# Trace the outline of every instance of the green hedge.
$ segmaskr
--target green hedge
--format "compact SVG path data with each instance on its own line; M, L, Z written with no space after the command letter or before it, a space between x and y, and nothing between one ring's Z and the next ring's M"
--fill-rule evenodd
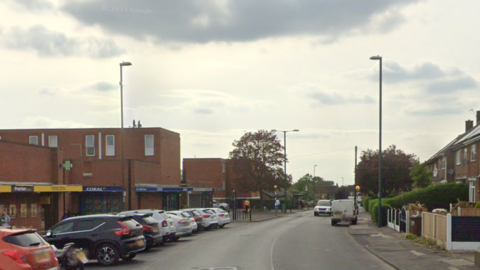
M382 226L386 226L387 224L387 210L392 208L392 206L388 204L383 202L383 199L382 201ZM373 221L377 224L378 224L378 210L379 206L378 201L377 199L376 201L371 207L371 216Z
M378 198L373 198L369 200L368 205L369 212L371 213L371 212L373 208L373 206L376 202L378 205ZM383 199L382 202L383 204Z
M363 198L362 205L365 210L366 211L368 212L369 211L368 206L369 201L373 198L371 197L366 196L366 197Z

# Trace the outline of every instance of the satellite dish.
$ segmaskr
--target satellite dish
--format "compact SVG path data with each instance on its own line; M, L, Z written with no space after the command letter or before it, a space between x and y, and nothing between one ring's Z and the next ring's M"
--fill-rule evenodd
M450 175L453 175L454 171L453 169L448 169L447 173Z

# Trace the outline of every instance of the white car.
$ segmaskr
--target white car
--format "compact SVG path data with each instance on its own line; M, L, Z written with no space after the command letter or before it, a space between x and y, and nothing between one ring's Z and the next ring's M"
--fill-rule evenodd
M314 216L318 216L322 214L327 215L331 215L332 211L331 208L331 201L329 200L318 200L318 201L315 207L314 208Z
M229 205L226 203L221 203L215 200L213 200L212 203L212 207L216 208L220 208L224 210L229 210Z
M166 242L175 241L176 233L176 228L172 219L168 216L164 210L154 209L142 209L138 210L123 211L119 214L133 215L131 214L152 214L152 218L153 218L158 222L163 241L162 244Z
M195 210L197 210L202 215L205 225L204 229L207 230L218 227L218 221L217 221L215 212L211 210L208 209L210 208L195 208Z
M188 236L192 235L192 229L190 224L190 220L183 217L172 214L171 214L167 213L171 219L173 219L174 224L176 228L176 234L174 240L175 241L176 241L181 237Z
M223 228L225 225L230 224L231 219L230 221L229 213L223 209L221 208L209 208L209 210L214 211L216 215L217 220L219 228Z
M172 215L178 216L179 217L184 218L190 221L190 226L192 230L192 232L196 232L198 228L194 218L188 213L184 211L180 210L176 210L178 211L167 211L167 214Z

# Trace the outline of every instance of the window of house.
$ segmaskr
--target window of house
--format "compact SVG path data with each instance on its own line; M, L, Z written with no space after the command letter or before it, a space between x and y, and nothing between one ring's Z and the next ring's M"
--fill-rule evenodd
M441 169L445 169L446 158L444 157L443 156L441 163Z
M464 148L463 151L463 156L462 163L465 163L467 160L467 148Z
M38 145L38 136L29 136L29 144L36 145Z
M154 135L145 135L145 156L153 156L154 154Z
M470 161L475 161L476 159L476 146L474 143L472 146L471 144L470 155Z
M461 163L461 150L457 150L456 155L456 165L460 165Z
M113 135L106 135L106 156L115 156L115 136Z
M52 136L48 136L48 146L51 147L58 147L58 137L55 135L50 135Z
M222 163L222 173L225 173L226 171L226 167L225 163Z
M86 146L86 156L95 156L95 147L94 145L95 139L94 135L86 135L85 148Z
M474 203L475 201L475 181L470 181L469 184L469 202L470 202Z

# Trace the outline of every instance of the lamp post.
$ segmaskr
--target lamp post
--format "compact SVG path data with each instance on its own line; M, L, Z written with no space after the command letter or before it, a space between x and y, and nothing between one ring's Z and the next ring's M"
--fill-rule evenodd
M286 192L287 184L287 179L286 160L286 133L289 132L299 132L298 128L293 130L288 130L284 131L276 130L271 130L274 132L283 132L284 134L284 172L285 176L284 185L284 196L285 214L286 212L286 208L287 200L286 202L287 196Z
M381 217L382 211L381 203L382 191L382 181L381 177L382 161L382 110L382 57L377 55L378 56L374 56L370 57L370 60L379 60L379 167L378 171L379 179L379 187L378 196L379 200L378 217L378 226L381 227L382 225L382 221Z
M317 198L316 197L315 186L316 188L315 173L315 169L317 165L314 165L313 180L312 178L313 182L313 190L315 198L316 201Z
M124 131L123 110L123 67L125 66L129 66L133 65L129 62L123 62L119 64L120 66L120 86L121 94L120 92L121 102L121 144L122 148L121 153L121 158L122 178L122 188L124 189L123 194L123 201L125 204L125 200L126 192L127 188L125 188L124 166ZM129 205L127 210L130 210L131 206ZM130 200L128 200L128 205L130 202ZM128 191L128 192L130 196L130 191Z

